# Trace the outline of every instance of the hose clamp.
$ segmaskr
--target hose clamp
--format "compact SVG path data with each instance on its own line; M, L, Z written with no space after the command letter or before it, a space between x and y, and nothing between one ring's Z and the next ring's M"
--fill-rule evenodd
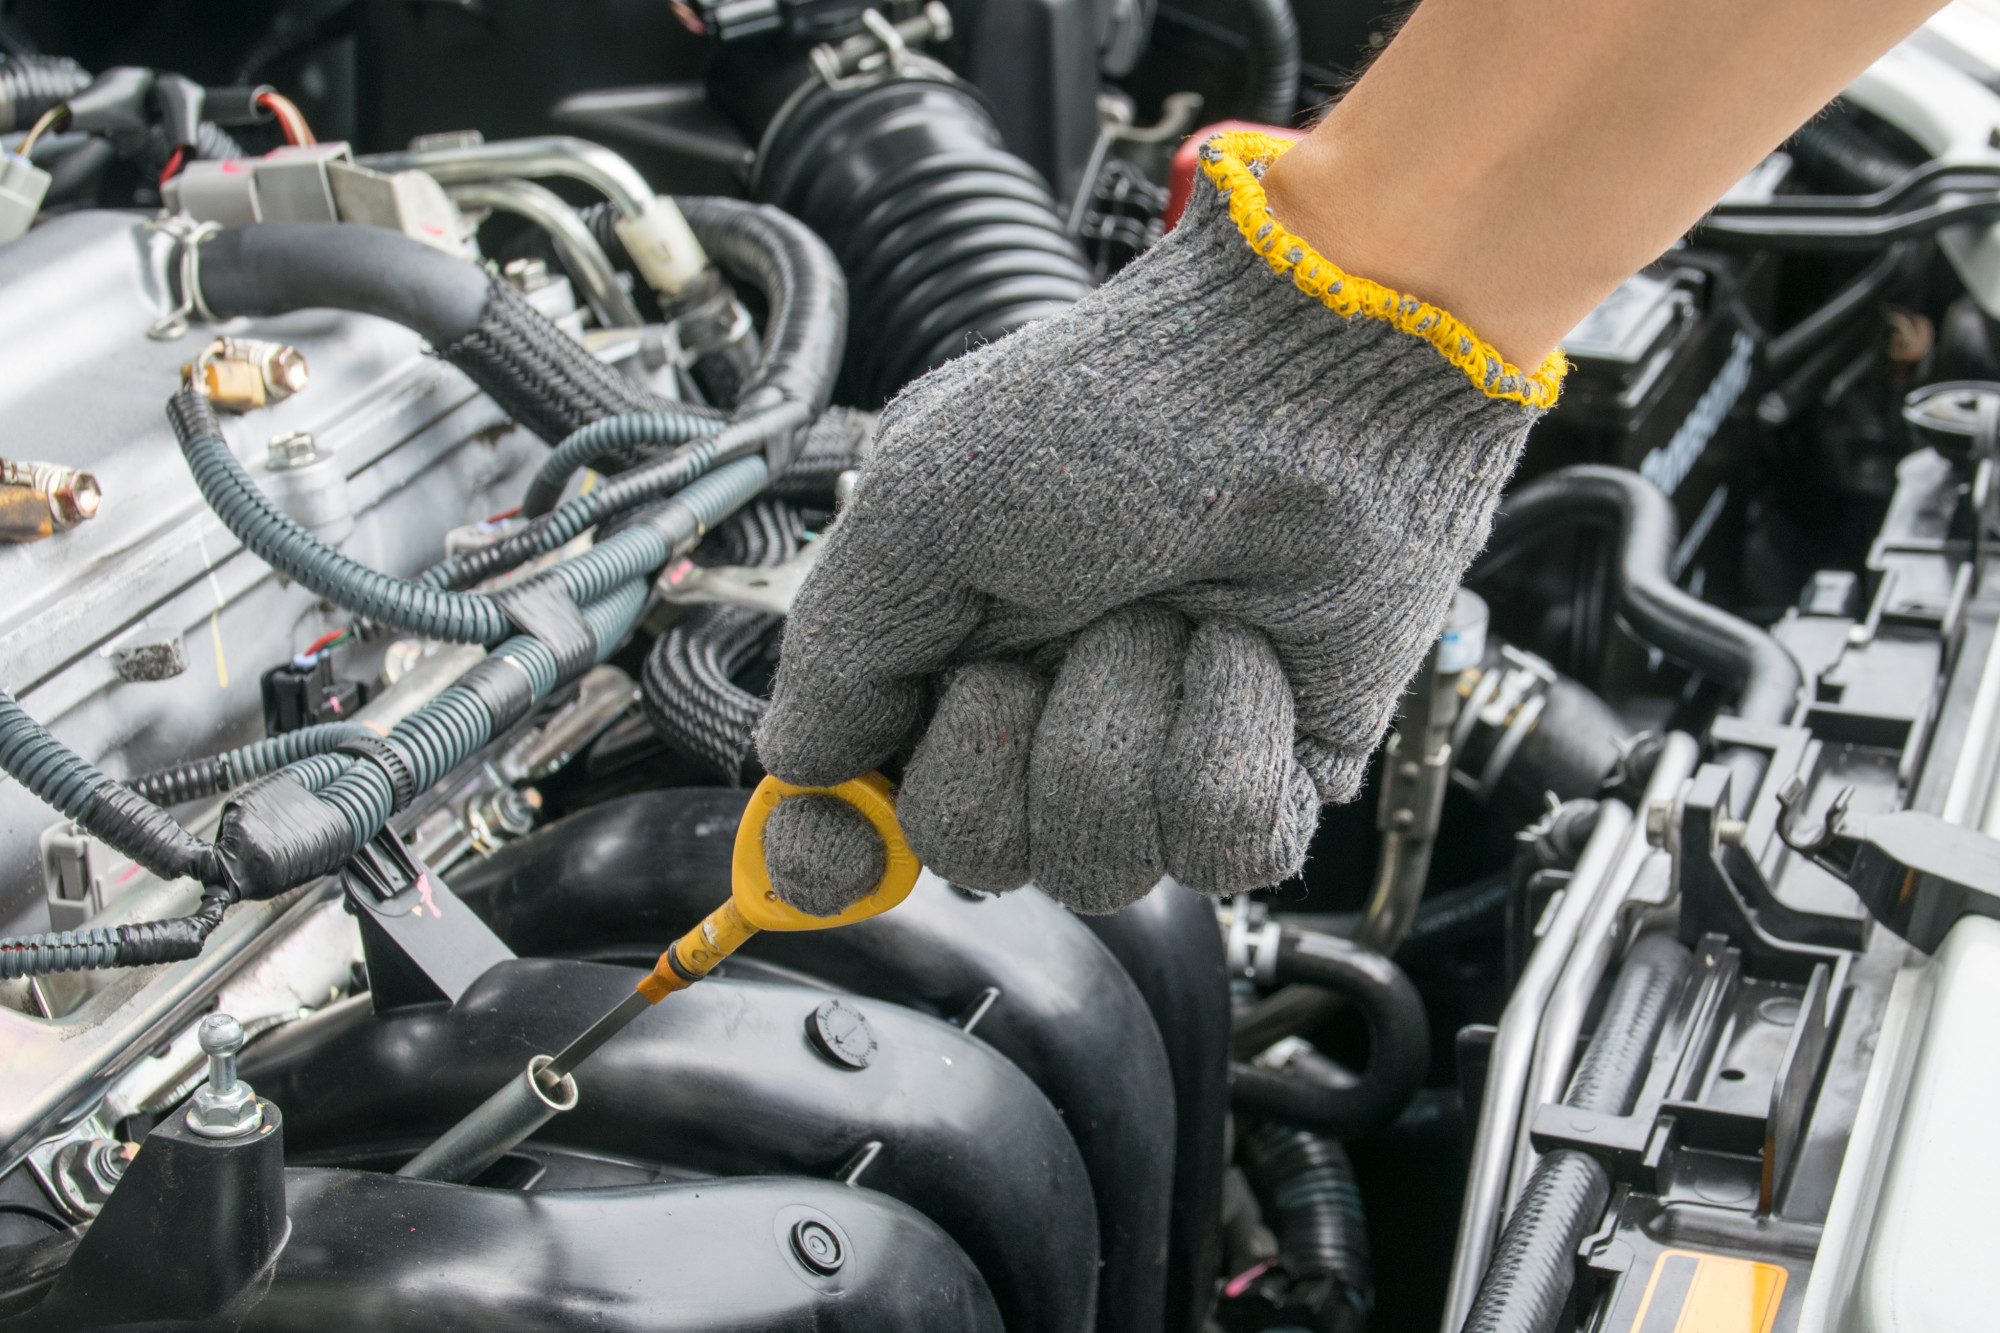
M1226 964L1230 976L1250 981L1267 990L1276 984L1276 973L1282 930L1278 922L1270 918L1266 904L1254 901L1246 894L1238 894L1231 898L1231 912L1226 941Z
M383 738L370 735L352 737L336 746L333 752L348 755L373 764L384 772L391 784L395 811L401 811L409 806L417 795L414 774L400 752Z
M176 305L148 328L148 337L157 340L174 340L186 335L192 316L208 323L221 322L207 304L200 283L200 245L222 232L222 225L213 221L198 222L184 213L150 220L144 225L147 230L162 232L176 240L180 296Z

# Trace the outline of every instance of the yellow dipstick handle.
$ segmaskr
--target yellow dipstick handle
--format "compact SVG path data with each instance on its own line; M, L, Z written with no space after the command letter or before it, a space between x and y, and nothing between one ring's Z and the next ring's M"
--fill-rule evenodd
M896 817L893 788L878 772L827 788L798 787L767 776L755 789L740 821L734 846L732 897L664 952L652 973L639 982L637 990L653 1004L699 980L760 930L799 931L825 929L868 919L901 903L913 888L922 867L904 838ZM763 843L765 826L780 803L787 798L812 794L833 796L852 805L868 819L882 839L886 853L884 874L869 893L836 915L822 917L810 915L779 900L769 878Z
M755 789L740 822L734 847L732 897L674 943L628 996L560 1052L536 1075L554 1085L646 1008L703 978L760 930L799 931L826 929L869 919L901 903L912 891L921 869L896 820L893 787L877 772L827 788L797 787L768 776ZM885 873L869 893L836 915L819 918L780 902L770 882L762 838L771 814L785 798L814 794L835 796L859 809L881 835L886 851Z

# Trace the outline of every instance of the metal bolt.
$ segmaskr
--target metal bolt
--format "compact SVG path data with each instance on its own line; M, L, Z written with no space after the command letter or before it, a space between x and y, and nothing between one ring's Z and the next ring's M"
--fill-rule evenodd
M805 1266L815 1273L828 1276L838 1272L845 1263L845 1254L839 1239L827 1225L813 1219L803 1219L792 1228L791 1240L794 1253Z
M538 258L517 258L507 263L503 269L503 276L512 287L524 293L531 293L551 285L554 280L545 261Z
M1717 820L1715 827L1715 834L1719 843L1739 847L1743 845L1747 836L1747 823L1743 820L1725 817Z
M1655 847L1665 847L1667 834L1670 826L1672 807L1669 801L1660 800L1652 802L1647 808L1645 829L1648 842Z
M267 445L267 469L284 470L303 467L319 460L320 456L311 432L300 430L273 437Z
M196 1133L215 1138L236 1137L256 1130L262 1124L262 1110L250 1085L237 1077L236 1057L247 1040L241 1025L233 1016L216 1012L203 1019L198 1030L199 1045L209 1056L208 1083L196 1092L186 1121Z

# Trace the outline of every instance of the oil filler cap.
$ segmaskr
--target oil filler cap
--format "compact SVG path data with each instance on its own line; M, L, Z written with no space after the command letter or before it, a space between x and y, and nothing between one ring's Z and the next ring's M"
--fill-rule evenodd
M792 1227L790 1235L792 1248L797 1258L813 1272L823 1276L832 1276L844 1266L845 1256L840 1240L833 1230L822 1222L808 1218L799 1221Z
M808 1018L806 1024L807 1035L816 1049L837 1066L856 1070L866 1068L877 1048L877 1042L865 1017L857 1010L838 1000L829 1000L817 1007Z

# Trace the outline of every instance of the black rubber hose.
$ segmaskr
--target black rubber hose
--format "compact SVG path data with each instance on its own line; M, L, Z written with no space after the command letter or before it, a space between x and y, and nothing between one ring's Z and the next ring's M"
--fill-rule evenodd
M0 64L0 134L30 126L45 112L91 84L93 76L70 57L36 54L11 55Z
M1245 1134L1242 1157L1279 1244L1278 1267L1290 1281L1281 1309L1303 1310L1313 1316L1313 1327L1323 1333L1364 1333L1374 1297L1372 1263L1363 1198L1348 1155L1338 1141L1301 1130L1264 1125Z
M1778 376L1801 364L1813 351L1842 330L1858 314L1872 306L1897 282L1914 276L1915 268L1930 251L1932 242L1911 240L1893 243L1837 291L1824 304L1791 327L1771 339L1766 348L1767 368Z
M314 222L275 222L225 229L201 246L199 283L208 306L219 315L274 315L320 306L385 317L418 333L525 427L553 445L599 418L645 411L675 411L676 405L640 388L602 363L533 308L510 284L470 263L384 228Z
M1816 183L1830 187L1825 193L1872 194L1896 185L1921 163L1907 162L1880 144L1843 116L1827 116L1810 121L1798 131L1786 146L1803 175Z
M828 405L847 341L848 282L838 259L814 230L778 208L722 197L682 196L675 201L713 262L761 291L769 311L759 365L738 392L734 414L740 418L787 403L806 404L815 419ZM631 270L631 260L612 224L616 215L609 204L599 204L579 211L616 268Z
M1361 1137L1394 1119L1421 1086L1429 1065L1429 1024L1421 996L1402 970L1385 957L1348 939L1287 927L1281 931L1275 978L1280 984L1303 983L1333 991L1352 1003L1369 1028L1370 1063L1356 1080L1336 1078L1322 1060L1295 1059L1284 1071L1243 1063L1232 1064L1230 1078L1234 1109L1340 1139Z
M1697 599L1676 586L1667 572L1678 533L1672 503L1652 484L1631 470L1595 465L1579 465L1557 470L1504 498L1487 547L1473 575L1484 578L1560 530L1582 523L1614 528L1618 534L1619 612L1640 639L1735 691L1738 715L1750 720L1778 724L1788 723L1802 686L1802 671L1790 652L1772 636L1748 622Z
M1250 49L1254 63L1243 94L1251 119L1267 124L1290 127L1297 108L1302 66L1300 30L1290 0L1245 0L1252 31Z
M850 344L839 383L843 401L876 407L924 371L1072 304L1093 288L1093 279L1065 230L1047 186L1031 166L1002 147L1001 136L976 92L963 85L934 80L893 80L857 91L814 90L771 132L754 181L758 195L801 219L828 242L849 276L855 325L870 334Z
M720 197L678 197L676 201L694 233L715 263L754 284L764 296L769 310L760 362L739 393L734 413L739 420L787 404L804 404L814 418L827 408L844 351L848 322L848 286L841 265L825 242L801 221L773 207Z
M1464 1333L1553 1333L1571 1291L1578 1243L1595 1227L1609 1198L1610 1180L1602 1164L1589 1154L1564 1148L1541 1156L1506 1224L1464 1327ZM1667 933L1643 935L1628 955L1565 1098L1565 1105L1605 1115L1626 1115L1646 1077L1661 1030L1691 968L1690 953Z

